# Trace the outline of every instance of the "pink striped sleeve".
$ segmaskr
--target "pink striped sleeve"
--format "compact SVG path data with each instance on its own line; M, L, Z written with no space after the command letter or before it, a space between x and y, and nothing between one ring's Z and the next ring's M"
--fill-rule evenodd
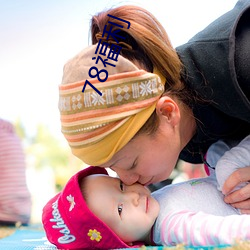
M202 212L178 211L173 211L168 213L161 226L161 240L163 245L175 245L181 243L191 246L203 246L225 244L233 244L237 239L244 240L250 240L250 215L240 215L218 216L207 214Z

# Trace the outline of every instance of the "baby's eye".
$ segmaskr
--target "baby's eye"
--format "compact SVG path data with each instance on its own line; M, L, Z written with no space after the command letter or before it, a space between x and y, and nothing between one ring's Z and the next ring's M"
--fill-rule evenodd
M121 215L123 208L123 204L119 204L118 207L118 214Z
M120 187L121 191L124 191L124 185L122 181L120 179Z

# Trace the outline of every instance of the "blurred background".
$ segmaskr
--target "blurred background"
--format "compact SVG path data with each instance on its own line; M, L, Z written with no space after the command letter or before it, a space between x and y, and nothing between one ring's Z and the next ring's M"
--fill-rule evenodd
M156 0L152 1L146 0L123 1L107 0L45 0L41 1L23 0L12 0L6 1L0 0L0 114L0 118L7 120L14 124L16 132L21 139L22 145L25 153L27 184L32 197L32 207L31 222L40 222L41 209L50 197L60 190L71 175L86 166L72 155L66 142L60 131L60 121L58 107L58 86L61 82L63 66L65 62L91 43L89 33L89 23L91 16L107 8L128 4L138 5L148 10L155 15L165 28L174 47L181 45L216 18L233 7L237 1L233 0ZM183 162L178 169L183 169L187 172L182 174L181 180L204 174L194 166L183 166Z

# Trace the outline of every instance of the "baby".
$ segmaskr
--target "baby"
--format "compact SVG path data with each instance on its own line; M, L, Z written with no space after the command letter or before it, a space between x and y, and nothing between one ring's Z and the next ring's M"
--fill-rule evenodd
M181 243L191 246L200 246L226 244L232 244L237 239L245 240L250 238L250 215L243 215L237 210L223 201L224 196L219 189L223 188L223 181L228 176L224 176L225 170L225 164L227 164L228 174L242 166L246 166L245 161L249 163L250 153L250 135L239 144L228 151L228 145L221 141L213 145L208 151L207 160L210 166L216 163L216 170L217 180L211 167L209 177L196 179L181 183L167 186L151 194L149 190L140 184L134 184L130 186L124 185L119 178L109 177L105 169L97 167L89 167L79 172L70 179L62 191L49 201L44 208L42 221L49 241L61 249L100 249L131 248L143 245L174 245ZM220 173L220 166L223 166L223 177ZM219 160L220 153L227 151Z

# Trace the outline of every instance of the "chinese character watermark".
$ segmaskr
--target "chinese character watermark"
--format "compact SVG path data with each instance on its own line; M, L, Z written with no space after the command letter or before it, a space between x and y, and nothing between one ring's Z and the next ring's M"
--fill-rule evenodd
M119 41L116 39L119 38L125 39L126 38L118 34L121 29L117 29L112 32L113 27L116 26L123 28L123 26L110 21L107 23L109 23L115 26L111 26L109 30L107 30L107 25L105 25L102 35L103 38L107 32L107 39L111 36L116 42L118 44L110 44L106 42L101 39L99 40L95 53L95 55L99 52L99 56L94 56L91 60L95 60L95 64L97 64L100 60L103 64L104 68L106 68L106 65L109 65L113 67L117 66L111 62L116 62L118 61L118 57L122 48L123 47L119 46ZM89 74L90 78L94 78L97 77L98 81L103 82L107 81L108 75L108 71L105 69L101 69L100 72L97 67L93 66L89 69ZM82 92L84 92L87 84L88 84L102 97L102 93L87 80L86 80L83 87ZM130 22L127 21L108 14L108 16L121 21L127 24L128 25L127 29L131 28L130 27ZM105 76L101 78L100 75L102 72L105 73ZM105 59L103 59L100 55L108 57ZM110 52L106 53L109 46L110 46L109 51Z

